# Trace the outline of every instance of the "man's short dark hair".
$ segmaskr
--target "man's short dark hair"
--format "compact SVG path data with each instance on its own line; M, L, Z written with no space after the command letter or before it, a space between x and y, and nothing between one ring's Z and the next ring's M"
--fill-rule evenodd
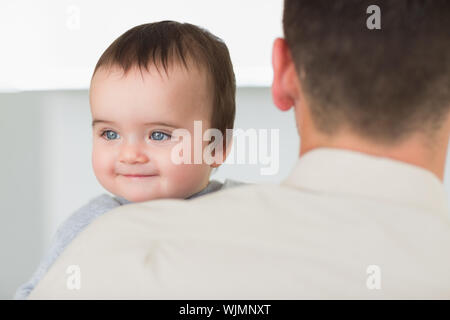
M181 62L188 69L190 61L200 67L204 67L212 84L213 91L213 106L211 124L212 128L218 128L225 137L226 129L233 129L235 114L235 94L236 90L235 77L230 56L227 47L223 41L206 30L191 24L172 21L162 21L139 25L127 31L114 41L104 52L97 63L93 75L101 67L107 67L118 66L126 73L133 67L143 68L147 70L149 65L154 65L158 68L162 67L167 73L169 64L175 61Z
M365 137L384 143L395 143L415 132L432 133L440 128L450 109L450 1L446 0L345 0L341 1L319 0L285 0L283 18L284 33L299 75L307 98L315 125L323 132L331 134L342 128L347 128ZM370 30L365 24L371 14L366 12L369 5L377 5L381 10L381 29Z

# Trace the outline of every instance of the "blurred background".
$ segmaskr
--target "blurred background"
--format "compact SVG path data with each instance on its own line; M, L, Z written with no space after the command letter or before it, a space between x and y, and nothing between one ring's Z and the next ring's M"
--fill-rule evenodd
M19 285L28 280L36 268L58 226L76 210L101 193L107 193L96 180L91 167L91 117L89 109L88 88L93 69L99 57L111 42L131 27L145 23L163 20L173 20L192 23L203 27L224 40L230 51L237 79L237 103L236 128L279 129L279 170L276 175L260 175L261 165L225 164L211 177L222 181L226 178L249 182L275 183L284 179L292 169L297 159L299 143L292 110L284 113L277 110L272 103L270 88L272 75L271 64L271 49L274 38L282 35L281 22L282 0L224 0L163 0L94 1L44 0L35 1L3 0L0 4L0 132L1 136L0 181L0 299L10 299ZM450 175L447 169L445 183L450 196Z

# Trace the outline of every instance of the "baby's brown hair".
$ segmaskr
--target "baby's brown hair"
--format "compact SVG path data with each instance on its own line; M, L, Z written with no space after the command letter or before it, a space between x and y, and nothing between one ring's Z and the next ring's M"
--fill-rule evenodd
M149 63L157 67L162 66L167 74L169 63L175 60L180 61L188 69L188 59L200 67L205 68L212 83L213 91L213 106L211 122L211 127L220 130L225 138L227 129L233 129L235 114L235 94L236 90L235 77L229 52L223 41L206 30L191 24L172 21L163 21L136 26L127 31L114 41L104 52L97 63L93 75L101 67L120 66L126 74L134 66L148 70Z

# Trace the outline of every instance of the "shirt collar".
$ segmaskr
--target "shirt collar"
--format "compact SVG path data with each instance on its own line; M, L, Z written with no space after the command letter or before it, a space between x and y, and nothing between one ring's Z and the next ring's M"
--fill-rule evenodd
M300 157L292 173L282 184L312 191L334 194L348 194L356 196L378 199L410 206L424 208L428 210L439 211L447 215L449 211L447 196L442 182L432 173L420 167L403 162L387 158L373 156L359 152L340 149L320 148L308 152Z
M196 198L205 194L219 190L222 186L222 183L219 182L215 180L211 180L205 188L198 192L186 198L187 199L191 199Z

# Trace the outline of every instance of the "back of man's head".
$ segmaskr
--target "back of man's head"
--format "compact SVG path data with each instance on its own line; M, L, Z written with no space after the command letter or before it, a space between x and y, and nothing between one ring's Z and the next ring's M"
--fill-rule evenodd
M450 109L450 0L382 0L378 1L350 0L341 1L319 0L285 0L283 24L286 41L291 51L297 72L305 75L302 85L310 107L313 120L317 128L324 133L332 134L343 127L348 128L362 136L383 143L394 143L399 142L414 132L420 132L429 136L440 129ZM370 5L377 5L380 9L380 29L368 29L367 22L371 15L367 10Z

